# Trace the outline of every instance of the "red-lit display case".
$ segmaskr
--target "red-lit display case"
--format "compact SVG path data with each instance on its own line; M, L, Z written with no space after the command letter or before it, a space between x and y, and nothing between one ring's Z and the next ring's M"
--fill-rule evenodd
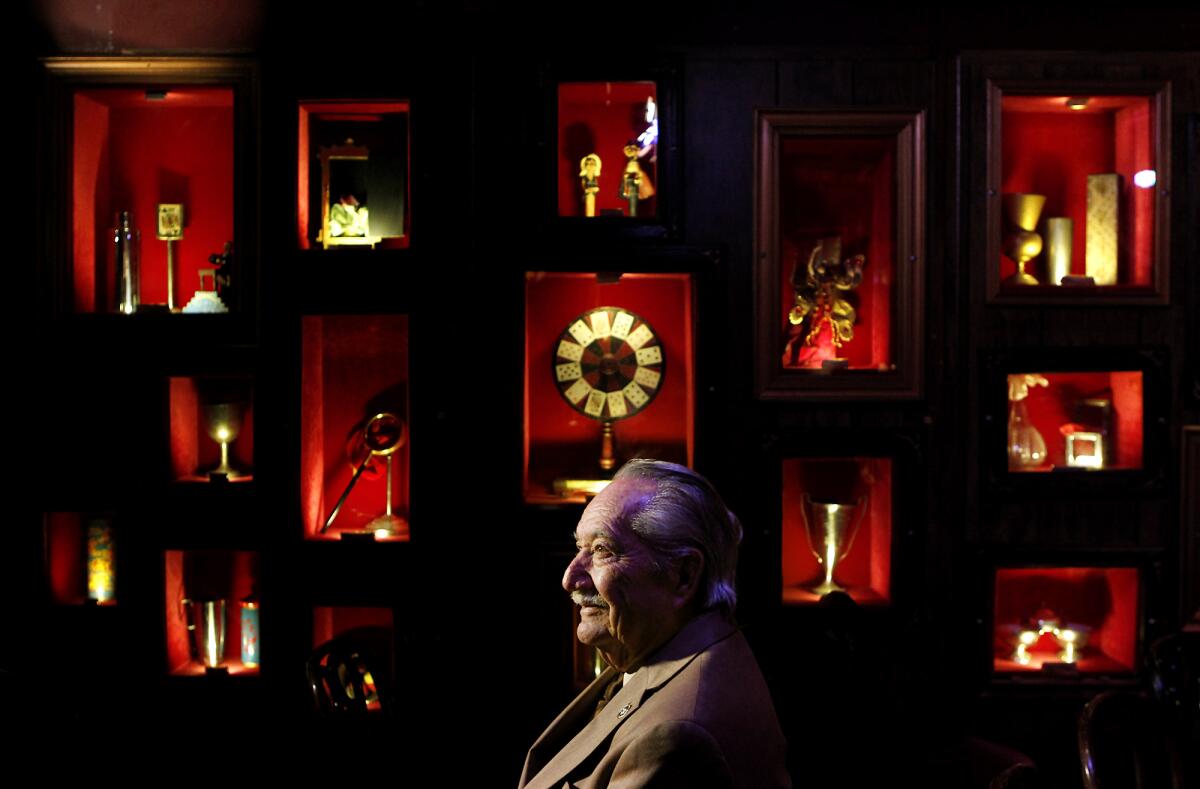
M50 598L56 605L117 605L117 563L115 519L113 514L72 512L50 512L44 514L44 556Z
M1104 471L1137 470L1143 468L1145 419L1144 392L1144 373L1140 370L1113 370L1109 371L1053 371L1009 373L1007 378L1008 408L1006 439L1008 471L1015 473L1062 471Z
M410 470L408 353L410 324L407 315L309 315L302 317L301 441L300 476L301 510L305 540L330 540L352 535L366 539L401 541L409 540Z
M254 288L252 254L256 244L253 223L248 218L255 199L253 127L256 119L255 73L252 65L230 58L53 58L45 61L50 126L62 132L52 136L45 171L57 190L50 217L47 257L53 307L58 312L132 314L155 313L214 314L244 309Z
M826 592L844 591L862 605L886 604L891 600L893 496L893 463L890 457L789 457L782 460L782 599L785 604L815 604Z
M165 630L167 671L174 676L202 676L208 673L237 674L257 674L262 659L258 636L259 610L259 556L256 552L236 550L167 550L165 554Z
M1170 124L1170 91L1168 83L1035 82L998 80L987 82L988 139L987 242L988 299L995 301L1166 301L1169 277Z
M1142 606L1139 568L1135 566L1042 566L1034 567L997 567L994 574L992 668L994 675L1017 675L1037 672L1047 676L1110 675L1135 674L1138 664Z
M924 173L924 115L920 112L858 110L854 111L762 111L757 114L756 163L756 387L759 396L766 399L901 398L920 396L923 350L923 317L925 198Z
M566 217L621 217L653 220L658 217L663 187L659 163L660 133L672 133L660 120L658 84L651 80L641 81L623 81L562 82L557 85L556 151L557 216Z
M629 273L617 276L591 273L528 272L525 279L524 494L527 503L583 502L626 460L633 457L651 457L691 465L694 441L693 276L681 273Z
M409 246L411 219L409 164L410 102L401 100L342 101L338 100L312 100L299 103L297 174L297 242L300 249L358 246L374 248L401 248Z
M182 482L248 482L253 480L254 454L254 420L253 385L249 378L227 377L173 377L169 379L170 451L172 478Z

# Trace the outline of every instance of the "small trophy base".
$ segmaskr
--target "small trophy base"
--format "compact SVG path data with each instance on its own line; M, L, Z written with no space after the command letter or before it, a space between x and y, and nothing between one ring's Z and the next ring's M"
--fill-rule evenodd
M407 521L395 515L381 515L368 523L365 527L366 532L379 539L394 538L409 538L409 527Z
M1094 277L1090 276L1074 275L1066 275L1060 280L1060 284L1064 286L1095 286L1095 282Z
M215 667L205 666L204 671L205 676L212 677L216 676L223 677L227 677L230 673L228 668L224 666L219 666Z
M611 479L555 479L553 485L554 492L565 498L577 497L581 495L590 498L595 496L611 483Z
M849 593L846 588L832 581L827 581L815 586L809 588L809 590L820 597L833 592L840 592Z
M820 370L830 372L848 369L850 360L842 358L836 358L832 359L826 359L822 361Z
M222 301L217 293L213 291L197 291L180 312L187 314L213 314L228 313L229 309Z
M1037 279L1022 270L1018 270L1015 274L1005 279L1004 284L1011 286L1035 286L1039 284Z

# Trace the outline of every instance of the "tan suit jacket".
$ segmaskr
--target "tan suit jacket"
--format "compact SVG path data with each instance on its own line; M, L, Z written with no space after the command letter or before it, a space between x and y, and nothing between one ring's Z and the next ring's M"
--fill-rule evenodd
M716 611L708 611L693 620L638 670L593 720L596 704L617 672L611 667L577 697L550 725L529 750L519 786L525 789L630 787L791 787L785 764L785 744L766 684L748 644L736 627Z

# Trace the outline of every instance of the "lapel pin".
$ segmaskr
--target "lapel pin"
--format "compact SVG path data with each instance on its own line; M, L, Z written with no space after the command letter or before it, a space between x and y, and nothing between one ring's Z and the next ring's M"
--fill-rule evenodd
M618 711L617 716L618 718L622 718L626 716L630 711L632 707L632 703L627 703Z

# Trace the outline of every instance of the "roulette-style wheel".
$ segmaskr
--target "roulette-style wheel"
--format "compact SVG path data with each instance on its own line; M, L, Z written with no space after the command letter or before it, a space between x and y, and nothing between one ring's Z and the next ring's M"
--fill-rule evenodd
M592 309L575 318L559 336L553 363L555 380L560 394L572 408L586 416L602 423L601 469L610 470L616 465L613 450L613 423L639 413L651 403L660 390L665 367L664 350L654 330L642 317L621 307L607 306Z

